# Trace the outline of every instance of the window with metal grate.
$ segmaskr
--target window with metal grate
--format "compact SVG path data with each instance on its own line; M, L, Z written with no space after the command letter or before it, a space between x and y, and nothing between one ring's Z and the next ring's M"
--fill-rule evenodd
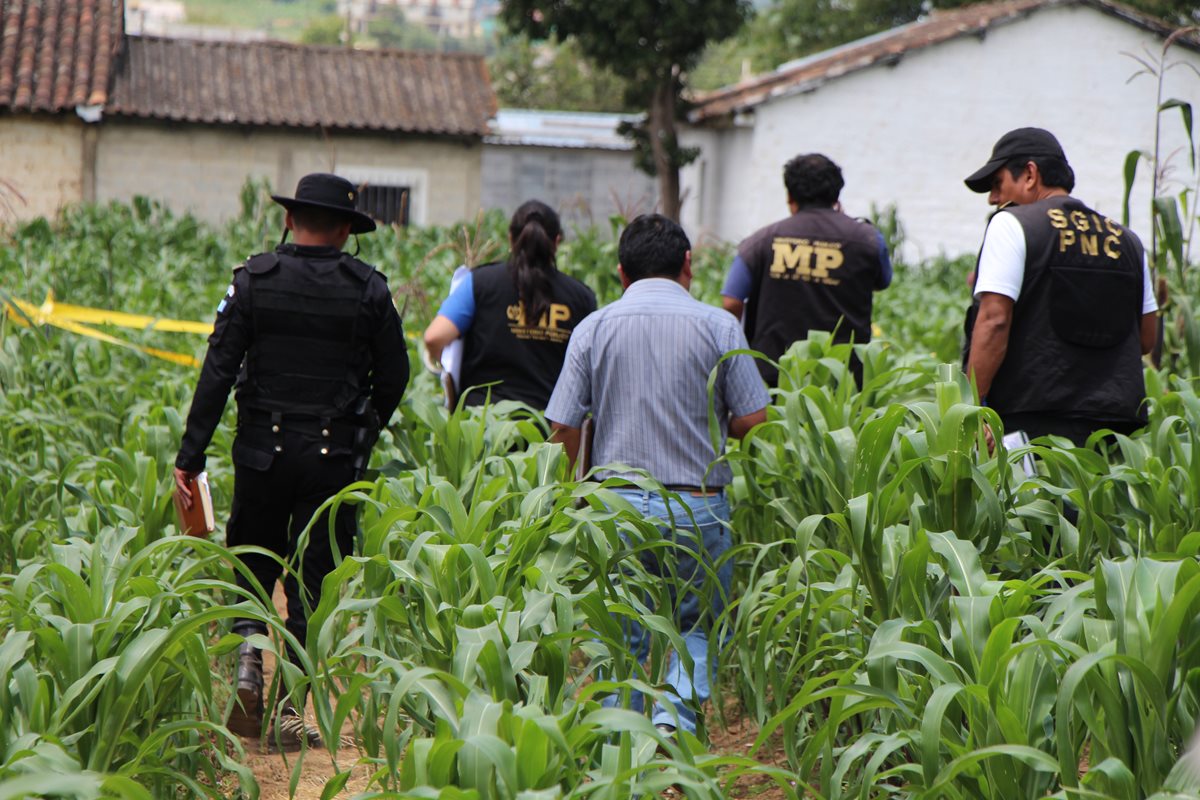
M356 203L357 209L367 214L380 223L407 226L409 222L410 186L369 185L361 186Z

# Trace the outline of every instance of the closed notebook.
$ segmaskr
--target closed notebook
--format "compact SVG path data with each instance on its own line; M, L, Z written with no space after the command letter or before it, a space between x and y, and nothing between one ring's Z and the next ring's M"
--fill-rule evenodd
M189 479L187 485L193 500L191 510L185 508L180 491L175 491L174 500L178 518L180 532L195 536L207 536L215 529L215 520L207 472L202 472L193 478Z

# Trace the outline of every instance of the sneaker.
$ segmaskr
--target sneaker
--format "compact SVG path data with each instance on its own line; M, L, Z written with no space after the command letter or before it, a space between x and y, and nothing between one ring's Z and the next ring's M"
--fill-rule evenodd
M665 738L669 740L673 740L676 733L676 729L673 725L659 723L655 725L655 729ZM661 742L657 744L656 753L661 756L669 757L670 753L664 744Z
M314 726L307 724L301 712L289 702L285 701L275 719L268 737L268 746L279 751L290 752L298 750L304 747L314 748L322 746L322 739L319 730Z

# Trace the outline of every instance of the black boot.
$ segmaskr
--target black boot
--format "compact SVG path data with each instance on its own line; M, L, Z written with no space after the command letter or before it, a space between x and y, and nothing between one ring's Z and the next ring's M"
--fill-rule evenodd
M321 747L323 743L318 729L306 723L302 710L296 708L290 699L283 699L279 704L268 738L268 746L273 749L290 752L298 750L305 746L312 748Z
M236 699L227 726L231 732L244 737L256 737L261 736L264 710L263 703L263 689L264 685L261 650L254 647L248 642L243 642L239 649L237 677L236 682Z

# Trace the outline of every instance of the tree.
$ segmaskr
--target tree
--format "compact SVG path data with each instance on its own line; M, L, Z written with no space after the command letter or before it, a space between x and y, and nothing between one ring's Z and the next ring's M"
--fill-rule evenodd
M678 220L680 211L679 168L695 158L696 152L680 147L675 126L682 109L681 95L689 69L693 68L707 44L733 35L750 15L750 0L520 0L504 0L501 17L510 31L525 33L535 39L575 37L584 55L601 68L608 68L627 81L629 104L647 109L647 119L633 139L647 147L652 158L643 160L657 178L664 214Z
M317 45L338 45L342 43L346 25L345 20L337 15L328 15L312 19L303 30L300 35L300 42L304 44Z
M740 40L746 43L755 71L771 70L783 63L916 20L927 7L921 0L778 0L762 11L746 29ZM955 4L957 0L932 3L939 6Z
M577 40L570 38L560 43L545 41L536 43L523 35L502 35L496 51L489 63L489 69L501 105L513 107L569 111L619 112L629 110L626 101L627 87L625 81L610 70L600 69L587 62Z
M440 43L438 38L426 28L408 23L401 8L388 6L381 9L367 21L366 34L380 46L384 48L414 50L438 50Z

